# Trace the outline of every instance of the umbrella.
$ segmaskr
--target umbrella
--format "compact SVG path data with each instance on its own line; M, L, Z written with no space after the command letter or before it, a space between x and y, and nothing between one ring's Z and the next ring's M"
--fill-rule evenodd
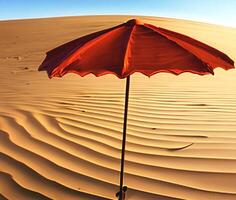
M144 75L151 76L157 73L162 72L172 73L176 75L180 74L184 72L189 72L201 75L210 74L214 74L215 67L220 67L226 70L234 68L234 62L226 55L218 50L192 38L182 34L148 24L136 19L131 19L125 23L81 37L58 47L48 52L45 59L38 69L41 71L46 70L50 78L55 77L61 77L68 73L75 73L84 76L91 73L98 77L107 74L113 74L122 79L126 77L126 89L124 115L121 161L120 178L120 185L119 200L122 200L123 177L124 171L125 149L129 93L130 79L130 75L136 72L144 73Z

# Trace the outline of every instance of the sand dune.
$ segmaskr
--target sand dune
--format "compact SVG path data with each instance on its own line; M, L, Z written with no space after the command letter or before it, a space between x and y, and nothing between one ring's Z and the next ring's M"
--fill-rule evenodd
M125 81L110 75L97 78L91 75L82 78L76 75L70 74L61 79L48 79L45 73L37 71L38 66L45 56L45 52L56 46L91 32L113 26L126 21L132 17L124 16L84 16L82 17L72 17L26 20L1 21L0 44L2 51L0 57L0 189L0 199L20 200L33 199L45 199L66 200L79 199L83 200L108 199L114 199L118 188L123 111ZM131 89L128 122L127 149L125 168L125 183L128 187L128 200L173 200L177 199L198 200L209 200L236 199L236 109L235 70L224 71L217 68L215 76L199 76L187 73L177 76L161 73L149 78L139 74L133 75L131 79ZM227 53L232 59L236 60L236 29L190 21L150 17L140 17L146 22L190 35Z

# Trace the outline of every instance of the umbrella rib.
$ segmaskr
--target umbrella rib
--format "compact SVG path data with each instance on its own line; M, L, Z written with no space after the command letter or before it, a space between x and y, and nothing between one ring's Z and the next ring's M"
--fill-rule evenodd
M127 44L124 57L124 63L122 71L121 76L123 76L125 72L126 72L128 67L130 63L129 61L130 55L131 54L130 51L130 41L135 28L135 26L132 26L132 29L131 29Z
M78 42L80 40L86 40L86 38L91 37L98 34L100 36L106 33L111 31L116 28L120 27L122 25L117 25L117 26L110 28L106 28L108 29L98 31L81 37L73 40L57 47L56 48L51 50L46 53L47 56L45 60L48 58L49 60L50 58L50 57L54 55L56 51L64 50L66 52L61 56L63 56L63 60L66 60L64 59L68 58L73 55L74 51L75 52L84 46L86 43L91 41L98 37L99 36L90 39L86 42L80 46L78 47L76 47L68 48L69 45L73 43ZM44 67L45 69L45 65L46 64L42 63L39 68L39 71L42 71ZM63 62L63 61L61 62L59 62L58 66Z
M109 30L109 31L104 33L97 37L89 41L80 48L79 50L83 52L82 53L88 48L92 45L96 44L98 41L102 40L110 34L114 33L112 32L116 32L118 31L122 28L124 27L120 26L117 26L119 27L115 27L114 29ZM80 53L81 55L81 52Z
M76 61L74 59L76 56L77 60L81 58L81 54L85 51L92 45L96 44L98 41L102 40L110 34L114 32L116 32L120 30L121 27L122 29L122 25L119 25L109 30L109 31L104 33L97 37L89 41L78 49L75 51L79 51L73 54L69 55L65 61L59 64L55 71L53 69L52 74L56 73L57 74L63 75L64 68L60 66L64 66L66 67ZM60 71L57 70L60 69Z
M207 71L213 75L214 75L214 73L213 69L211 69L209 64L204 62L203 60L192 52L187 49L177 42L173 40L174 39L170 36L169 36L166 34L158 31L149 26L148 25L148 24L143 25L147 28L148 28L159 34L173 43L182 49L186 52L192 55L193 56L202 63L202 64L207 70Z
M184 38L182 40L185 42L189 43L191 41L191 43L194 43L194 45L205 51L209 51L214 54L214 56L218 57L226 62L232 64L230 65L234 65L234 61L228 56L224 53L217 49L213 47L203 43L200 41L190 37L186 35L185 35L172 31L159 27L158 29L162 31L167 32L167 34L175 34L176 38L180 39L179 37L180 37ZM190 41L188 41L189 39ZM206 49L207 48L209 49Z

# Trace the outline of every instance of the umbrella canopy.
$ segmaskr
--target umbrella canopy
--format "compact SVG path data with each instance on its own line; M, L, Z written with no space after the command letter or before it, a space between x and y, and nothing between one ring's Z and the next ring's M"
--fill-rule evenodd
M120 179L120 189L118 193L119 200L123 200L124 194L123 182L126 136L128 107L130 75L137 72L150 76L159 72L169 72L177 75L185 72L189 72L201 75L210 74L214 74L213 70L218 66L226 70L234 68L234 62L226 55L218 50L185 35L144 23L136 19L132 19L127 22L111 28L90 34L62 45L48 52L46 58L40 66L39 70L46 70L50 78L55 77L61 77L68 73L75 73L84 76L91 73L97 76L108 74L113 74L120 78L126 78L126 90L124 116L123 134L121 160Z
M140 72L148 76L152 75L159 72L169 72L177 75L184 72L190 72L202 75L207 74L214 74L213 69L220 67L226 70L233 68L234 62L226 55L218 50L187 36L165 29L144 23L136 19L132 19L127 22L117 26L88 35L72 41L56 48L48 52L46 58L38 70L47 70L49 77L60 77L68 73L75 73L84 76L90 73L99 76L106 74L114 74L120 78L124 78L136 72Z

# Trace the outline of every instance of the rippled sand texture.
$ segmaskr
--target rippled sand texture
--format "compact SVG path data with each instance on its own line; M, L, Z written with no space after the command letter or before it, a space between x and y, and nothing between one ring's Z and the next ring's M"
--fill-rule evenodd
M58 45L88 33L106 28L126 21L130 17L122 16L93 16L89 17L74 17L28 20L6 21L0 22L0 47L1 51L0 62L0 199L21 200L35 199L75 200L115 199L115 194L118 190L123 114L125 80L121 80L112 75L97 78L91 75L82 78L74 74L70 74L61 79L57 78L49 80L45 72L38 72L37 68L43 59L46 51ZM172 200L177 199L200 200L236 200L236 74L235 70L224 71L217 68L215 76L198 76L187 73L177 76L162 73L149 78L139 74L133 75L131 79L131 88L128 121L128 132L125 171L125 183L128 187L128 200ZM190 35L227 53L232 59L236 60L236 29L188 21L161 18L141 17L144 21ZM192 144L184 150L180 148Z

